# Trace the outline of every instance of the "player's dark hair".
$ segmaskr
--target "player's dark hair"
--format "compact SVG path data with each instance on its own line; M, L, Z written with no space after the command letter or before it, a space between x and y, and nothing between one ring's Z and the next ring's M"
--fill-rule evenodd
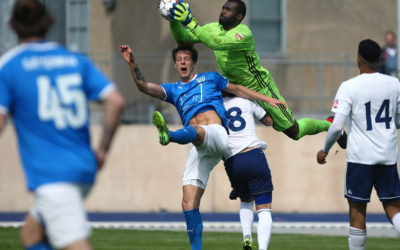
M193 43L189 42L182 42L184 43L179 43L177 48L176 46L176 48L172 50L172 57L174 62L176 62L176 56L177 52L182 51L189 51L191 55L193 62L197 63L198 56L198 52L197 51L194 47Z
M9 22L11 27L16 33L19 39L23 39L31 37L45 37L49 29L54 22L54 20L43 4L37 0L18 0L15 4L13 8L11 18Z
M360 42L358 48L358 53L361 59L363 64L369 68L374 69L376 70L379 65L380 62L381 50L380 46L374 41L369 39L365 39Z
M228 2L233 2L237 4L237 13L235 14L242 14L244 19L246 12L246 7L245 3L241 0L228 0Z

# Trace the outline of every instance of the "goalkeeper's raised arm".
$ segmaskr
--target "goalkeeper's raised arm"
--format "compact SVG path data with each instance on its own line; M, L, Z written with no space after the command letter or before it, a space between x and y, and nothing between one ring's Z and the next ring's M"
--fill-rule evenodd
M214 50L239 50L246 49L253 46L253 41L251 31L246 25L240 24L244 17L244 13L237 14L229 0L222 8L221 13L219 18L219 22L214 22L200 26L197 21L192 15L191 10L188 4L183 2L177 3L171 11L169 19L171 19L170 26L171 31L175 39L179 43L189 41L193 43L201 42L211 49ZM183 26L187 26L186 30Z

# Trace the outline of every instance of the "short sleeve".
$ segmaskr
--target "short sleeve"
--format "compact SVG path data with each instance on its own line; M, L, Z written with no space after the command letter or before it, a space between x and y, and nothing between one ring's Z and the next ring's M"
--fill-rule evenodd
M104 99L111 91L115 89L115 87L107 77L87 58L83 58L84 66L83 78L85 90L87 95L90 100L95 100L95 101Z
M227 78L218 73L215 73L215 80L217 88L217 90L222 91L227 87L229 82Z
M160 85L164 90L165 94L165 97L163 101L170 102L168 103L173 103L173 101L172 88L174 84L172 83L164 83Z
M264 118L267 113L261 106L254 102L252 102L253 106L253 116L258 120L262 120L260 119Z
M338 90L338 91L333 102L332 108L331 110L332 112L341 114L345 115L349 115L351 110L351 102L352 104L351 95L351 90L347 84L343 83L342 83Z

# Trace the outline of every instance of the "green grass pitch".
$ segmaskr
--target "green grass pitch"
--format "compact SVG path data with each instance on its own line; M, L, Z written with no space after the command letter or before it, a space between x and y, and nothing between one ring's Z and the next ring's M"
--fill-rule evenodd
M186 232L162 231L143 231L131 230L109 229L94 229L91 240L94 250L185 250L190 249ZM305 235L283 234L272 234L269 250L346 250L348 250L347 237L343 236L325 236ZM208 250L241 250L241 233L236 233L203 232L203 249ZM19 229L13 228L0 228L0 250L4 250L23 249L19 237ZM386 250L400 249L400 239L392 238L377 238L369 237L367 241L366 249L377 250ZM258 248L252 247L256 250Z

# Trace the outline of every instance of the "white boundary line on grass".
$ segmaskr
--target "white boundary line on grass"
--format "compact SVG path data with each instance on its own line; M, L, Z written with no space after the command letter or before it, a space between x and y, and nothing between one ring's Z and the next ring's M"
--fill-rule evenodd
M319 223L309 222L273 222L272 227L272 233L279 233L304 234L327 235L348 235L349 223L335 223L329 222L325 223L317 222ZM93 228L114 229L148 230L180 231L186 231L186 226L185 222L89 222ZM393 227L390 223L367 223L367 230L368 236L385 237L400 237L400 235ZM241 227L240 222L203 222L204 231L213 232L241 232ZM0 222L0 227L12 227L17 228L22 226L22 222ZM253 232L257 232L257 223L253 223Z

